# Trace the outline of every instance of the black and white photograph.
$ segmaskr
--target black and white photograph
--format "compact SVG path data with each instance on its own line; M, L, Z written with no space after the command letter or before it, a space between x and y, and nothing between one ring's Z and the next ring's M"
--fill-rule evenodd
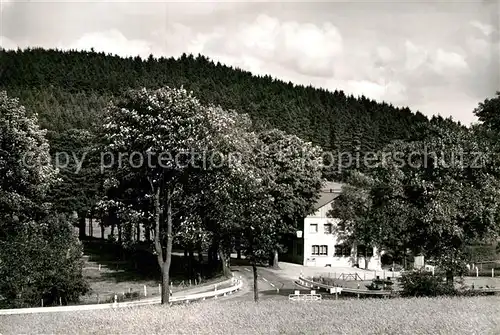
M0 0L0 334L379 334L500 334L500 0L363 0L285 1Z

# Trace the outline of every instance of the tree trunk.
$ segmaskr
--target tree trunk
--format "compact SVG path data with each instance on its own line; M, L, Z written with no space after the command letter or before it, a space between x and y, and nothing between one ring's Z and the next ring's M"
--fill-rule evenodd
M166 215L162 216L165 221L166 219L166 245L165 256L161 243L160 215L161 213L160 201L161 187L158 187L155 193L154 200L155 214L154 212L155 222L155 230L154 239L155 249L159 266L162 270L162 285L161 304L168 304L170 300L170 293L169 272L171 263L172 243L172 216L171 195L169 187L165 188L166 193L164 201L166 211Z
M279 269L279 258L278 250L274 250L272 255L271 262L271 267L275 269Z
M137 222L136 227L136 241L139 242L140 242L141 238L141 229L140 222Z
M358 245L356 241L354 242L353 243L351 252L352 254L353 261L355 266L356 264L359 269L359 260Z
M164 280L167 280L165 289L166 293L165 293L167 298L166 303L168 303L170 295L169 278L169 272L171 264L171 260L173 243L172 224L173 224L172 219L172 201L171 196L170 189L167 188L167 194L166 205L167 213L166 217L167 223L167 238L165 267L166 267L163 277Z
M365 245L364 263L365 263L364 268L366 270L368 270L369 263L372 257L368 257L368 248L371 248L372 252L369 254L374 254L373 251L373 247L371 246L365 246L369 244L366 243Z
M208 263L210 268L214 267L213 266L213 258L212 247L210 246L207 251L207 261Z
M221 260L222 266L222 271L224 276L229 278L230 276L231 278L230 263L230 257L221 249L219 249L219 256Z
M199 246L198 253L198 264L197 271L198 283L200 283L201 276L203 273L203 253L202 248L203 247Z
M183 261L184 265L184 270L185 268L186 273L188 273L190 279L191 277L191 267L188 250L188 247L185 247L184 250L184 257Z
M211 245L209 249L209 262L211 270L213 270L218 271L219 267L218 266L218 249L219 249L218 245L218 241L214 238Z
M257 267L255 263L255 261L252 261L253 279L253 283L254 301L257 302L258 302L259 298L258 287L258 278Z
M237 237L235 243L235 247L237 255L237 259L240 260L241 260L241 241L239 237Z
M101 229L101 239L103 239L104 241L105 237L105 228L103 223L101 219L100 227Z
M195 279L195 268L194 270L195 260L193 248L194 247L190 246L189 251L189 270L190 278Z
M120 224L117 225L118 231L118 244L120 244L121 246L122 242L122 225Z
M200 265L203 264L203 252L201 246L198 251L198 257Z
M91 216L89 220L89 235L92 239L93 235L93 217Z
M403 267L406 271L407 267L407 251L405 243L403 246Z
M447 270L449 271L446 271L446 282L448 286L453 287L454 285L454 275L452 271L451 270Z
M163 262L162 267L162 279L161 300L161 304L169 304L170 298L170 284L169 279L169 264L167 267L167 262Z
M80 239L84 239L86 236L86 230L85 232L86 226L86 219L84 214L80 213L78 218L79 236Z

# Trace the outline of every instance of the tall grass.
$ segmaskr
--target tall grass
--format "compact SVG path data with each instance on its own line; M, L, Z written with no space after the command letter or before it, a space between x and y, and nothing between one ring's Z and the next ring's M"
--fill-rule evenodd
M153 306L127 309L26 315L0 316L0 333L5 334L34 333L79 334L153 334L268 334L272 333L303 334L500 334L500 297L477 297L475 298L423 298L380 300L379 299L308 302L291 302L284 300L269 300L258 303L223 300L171 307Z

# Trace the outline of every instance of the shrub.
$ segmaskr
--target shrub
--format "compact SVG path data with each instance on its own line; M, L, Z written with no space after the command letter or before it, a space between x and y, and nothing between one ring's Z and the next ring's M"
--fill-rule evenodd
M400 279L402 288L401 296L420 297L424 296L431 297L446 295L455 295L458 293L455 288L447 284L442 276L436 275L432 275L431 273L424 271L412 271L401 274L403 275Z
M5 298L4 307L39 307L43 299L44 306L55 305L61 303L65 304L78 301L80 296L88 291L89 287L85 281L82 272L83 263L81 258L82 254L82 247L74 233L72 225L64 216L50 216L38 221L20 222L15 226L11 226L1 243L0 254L0 295Z

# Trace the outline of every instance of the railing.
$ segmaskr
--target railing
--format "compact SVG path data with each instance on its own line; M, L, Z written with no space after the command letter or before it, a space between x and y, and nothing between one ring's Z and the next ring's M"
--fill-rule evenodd
M385 278L389 277L394 278L401 277L401 271L379 270L371 270L367 271L367 270L360 269L360 271L355 271L351 273L335 272L315 272L313 277L320 277L336 279L347 280L352 280L365 281L375 279L378 277L381 278Z
M312 280L300 276L297 284L306 287L310 287L313 289L323 289L327 291L331 294L338 294L343 292L346 293L357 294L359 299L359 295L368 295L385 296L389 296L397 294L397 292L393 290L392 291L384 290L371 290L359 289L359 283L357 289L353 288L339 287L325 284L312 281Z
M316 294L314 290L311 290L311 293L309 293L301 294L300 291L295 291L294 294L289 294L289 300L294 301L317 301L322 299L322 295L320 294Z
M157 297L151 299L139 301L133 301L129 302L86 305L63 306L51 307L22 308L12 309L0 309L0 315L19 314L31 314L35 313L58 312L93 310L123 308L157 304L161 303L161 297ZM183 302L187 303L198 300L205 300L208 298L216 298L220 296L227 296L241 289L243 285L241 279L234 279L232 286L228 288L195 294L179 297L170 297L170 304Z
M338 279L347 281L350 280L355 280L353 281L360 280L361 282L362 278L359 275L358 273L341 273L341 274Z

